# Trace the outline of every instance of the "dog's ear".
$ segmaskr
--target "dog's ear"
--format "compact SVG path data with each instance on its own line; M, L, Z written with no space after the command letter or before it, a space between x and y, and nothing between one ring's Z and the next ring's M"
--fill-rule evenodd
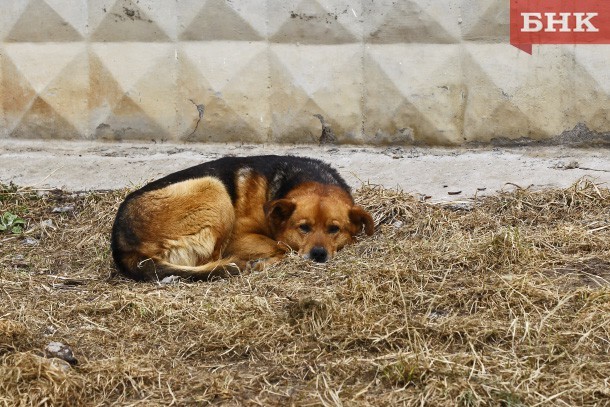
M353 224L357 225L359 232L364 225L364 232L369 236L374 233L374 222L372 216L361 207L356 205L350 209L349 216L350 220Z
M270 226L273 233L275 233L282 225L292 214L296 207L296 203L291 200L287 199L278 199L278 200L267 202L263 207L266 218Z

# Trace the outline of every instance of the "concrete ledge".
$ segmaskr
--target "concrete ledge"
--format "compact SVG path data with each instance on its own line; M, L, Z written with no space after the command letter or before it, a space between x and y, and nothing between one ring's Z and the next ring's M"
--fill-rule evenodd
M585 175L598 182L610 184L610 149L575 149L563 147L530 147L481 149L403 148L397 147L383 148L352 146L330 147L316 147L308 145L278 146L230 144L191 144L64 142L53 145L43 141L2 140L0 144L0 182L40 188L62 188L73 190L113 189L139 185L181 169L226 155L288 154L319 158L334 165L353 187L368 182L428 196L435 201L451 201L493 193L504 188L515 188L510 183L525 187L543 188L548 187L566 187ZM447 192L462 192L453 196Z

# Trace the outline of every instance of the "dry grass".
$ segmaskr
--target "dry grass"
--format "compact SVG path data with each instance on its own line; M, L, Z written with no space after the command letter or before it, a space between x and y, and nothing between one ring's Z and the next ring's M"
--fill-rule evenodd
M376 234L341 252L332 263L317 266L293 256L267 271L211 283L141 284L114 276L108 245L109 230L116 208L126 191L71 194L55 191L43 193L4 186L0 193L0 214L9 211L27 220L25 235L0 234L0 405L199 405L207 403L235 405L405 405L460 406L610 405L610 191L583 179L569 189L538 192L519 190L480 200L470 207L425 204L399 192L365 185L358 193L358 200L373 212L380 225ZM43 356L43 350L51 340L70 345L79 361L75 367ZM53 208L74 207L58 214Z

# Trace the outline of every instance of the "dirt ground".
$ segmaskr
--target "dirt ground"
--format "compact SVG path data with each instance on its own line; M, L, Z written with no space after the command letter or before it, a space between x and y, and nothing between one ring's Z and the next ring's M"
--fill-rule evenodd
M354 188L365 182L430 197L430 201L452 201L490 194L519 186L525 188L567 187L583 176L589 176L597 183L608 183L610 179L610 149L599 148L583 149L560 147L532 147L465 149L339 146L288 145L182 144L126 143L115 144L91 142L64 142L5 140L0 142L0 182L40 188L62 188L73 191L112 189L134 186L184 168L227 155L288 154L316 157L333 164Z

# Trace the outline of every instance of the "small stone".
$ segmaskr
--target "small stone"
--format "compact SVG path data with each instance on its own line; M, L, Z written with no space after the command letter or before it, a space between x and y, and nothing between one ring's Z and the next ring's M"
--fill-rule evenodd
M47 228L56 229L56 227L55 227L52 219L48 219L46 220L42 220L40 224L42 228Z
M449 313L448 311L440 309L436 309L432 311L431 311L429 315L429 319L436 320L434 319L439 319L447 316Z
M465 212L472 211L474 208L474 204L471 202L459 202L461 203L457 203L446 205L445 208L452 211L467 211Z
M74 205L66 205L68 206L56 207L52 209L52 213L63 213L70 212L74 211Z
M74 356L73 352L70 347L60 342L50 342L47 346L45 350L45 356L49 357L49 358L53 357L58 358L67 362L72 365L76 365L78 362Z
M27 237L23 240L23 244L29 246L35 246L39 243L37 239L31 237Z
M48 336L50 336L56 333L57 332L57 328L55 326L51 325L50 325L46 327L43 333L43 335Z
M68 373L69 372L71 368L70 363L67 362L63 360L56 358L52 358L49 362L49 366L53 369L60 371L64 373Z
M570 161L570 162L566 164L565 162L561 161L552 166L552 168L565 170L574 169L580 168L580 164L576 161Z
M162 279L160 282L162 284L168 285L169 284L173 284L179 281L180 279L180 277L179 276L171 275L172 276L168 276Z

